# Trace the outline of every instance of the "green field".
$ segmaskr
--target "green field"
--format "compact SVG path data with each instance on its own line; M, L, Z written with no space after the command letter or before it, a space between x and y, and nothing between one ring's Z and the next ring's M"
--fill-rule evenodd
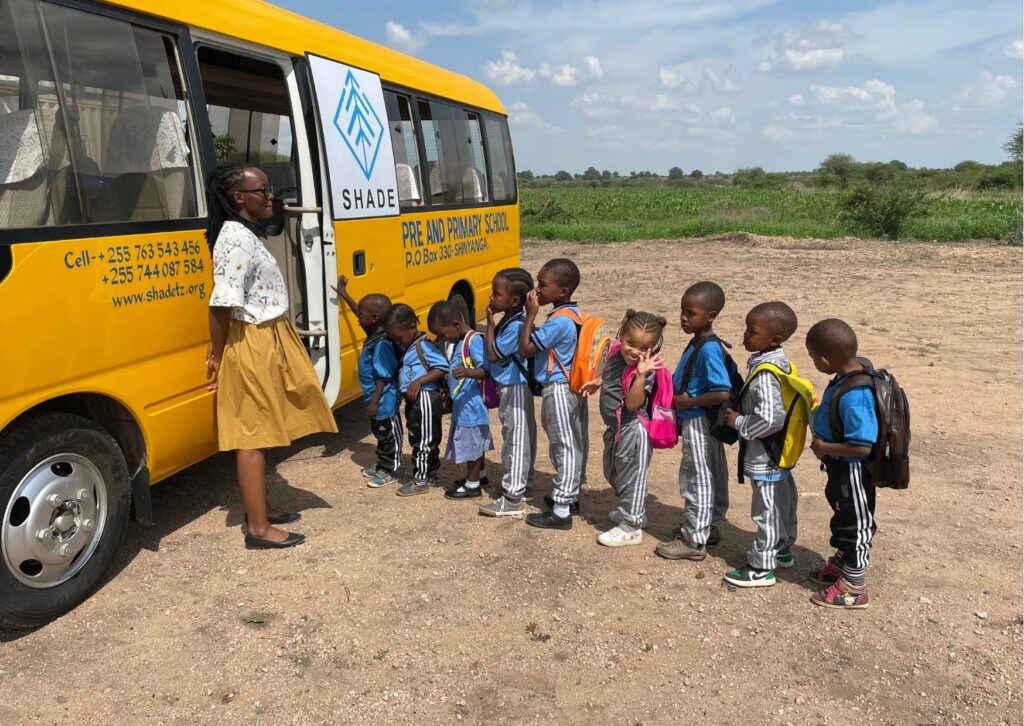
M738 231L767 235L828 238L847 236L871 237L864 229L841 219L842 192L770 189L672 188L526 188L521 189L522 233L524 237L581 241L620 241L697 236ZM926 197L921 213L907 221L901 238L950 241L1003 237L1021 224L1022 206L1020 192L973 193L966 199L955 195Z

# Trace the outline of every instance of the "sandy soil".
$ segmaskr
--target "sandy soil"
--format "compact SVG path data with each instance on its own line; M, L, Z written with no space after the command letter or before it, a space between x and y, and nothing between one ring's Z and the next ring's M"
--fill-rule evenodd
M599 473L599 416L592 415L591 485L573 531L552 533L477 516L475 504L445 502L439 491L409 500L363 486L357 471L372 461L371 439L357 407L340 410L341 436L312 438L272 455L271 492L278 504L302 511L307 544L283 553L246 552L240 538L241 513L231 458L221 456L198 465L155 488L156 529L131 528L108 582L87 602L47 628L0 637L0 723L337 723L540 722L601 723L988 724L1021 722L1021 251L1001 246L764 239L735 234L724 238L610 245L526 243L523 264L535 271L546 258L570 254L585 272L578 298L587 310L616 322L627 306L653 309L676 321L680 292L696 278L715 279L728 291L719 334L739 343L744 313L755 302L780 297L796 307L802 322L789 354L821 388L825 382L806 359L801 338L811 322L838 315L856 326L865 355L896 372L909 395L914 416L913 479L909 492L880 491L877 506L879 525L869 576L873 606L862 613L835 613L810 606L808 573L829 552L824 479L809 454L798 466L801 535L794 569L781 572L777 587L752 592L727 590L719 578L729 567L742 564L751 535L748 489L735 485L722 545L701 564L663 561L652 554L682 516L676 478L678 452L657 452L651 477L650 528L642 546L610 550L594 543L614 502ZM665 345L671 358L680 353L684 336L674 322ZM551 466L541 457L539 494L549 489Z

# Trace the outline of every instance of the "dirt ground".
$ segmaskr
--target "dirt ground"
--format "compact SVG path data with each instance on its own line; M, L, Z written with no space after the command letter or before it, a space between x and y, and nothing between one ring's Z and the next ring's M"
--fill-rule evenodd
M571 255L584 271L578 299L587 310L616 322L628 306L659 311L671 320L665 348L674 363L685 341L677 323L678 300L684 287L702 277L720 282L729 296L718 334L739 344L745 310L764 299L783 298L797 310L802 324L787 350L820 390L826 379L811 368L801 341L811 322L836 315L855 325L863 353L899 375L913 410L912 484L908 492L879 491L878 526L868 578L873 604L866 612L840 613L811 606L808 573L829 553L824 477L809 454L797 466L801 531L794 570L781 570L775 588L732 592L720 582L726 569L742 564L751 536L748 489L735 483L722 543L702 564L662 561L652 553L682 517L676 478L678 451L656 453L651 474L648 529L642 546L606 550L594 542L614 501L600 474L600 417L591 416L590 488L582 496L583 515L570 532L539 531L517 521L480 518L474 504L447 502L439 491L409 500L363 486L358 470L372 461L371 438L358 406L339 411L340 436L311 438L271 455L271 498L286 508L302 511L307 544L282 553L250 552L242 549L240 504L231 457L220 456L195 466L154 489L156 529L131 526L110 578L86 604L35 632L0 636L0 724L28 723L513 723L559 721L570 723L1015 724L1021 723L1021 457L1021 251L991 244L949 245L770 239L736 235L715 239L592 245L525 243L524 265L534 271L549 257ZM551 466L541 455L537 495L549 490ZM490 474L500 476L497 455L491 455Z

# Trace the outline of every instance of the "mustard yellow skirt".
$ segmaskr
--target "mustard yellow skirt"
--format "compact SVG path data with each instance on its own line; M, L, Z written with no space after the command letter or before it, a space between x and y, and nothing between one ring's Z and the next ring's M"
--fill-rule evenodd
M231 319L218 378L217 399L217 426L220 451L286 446L299 437L318 432L337 432L337 426L309 357L293 327L284 317L255 325Z

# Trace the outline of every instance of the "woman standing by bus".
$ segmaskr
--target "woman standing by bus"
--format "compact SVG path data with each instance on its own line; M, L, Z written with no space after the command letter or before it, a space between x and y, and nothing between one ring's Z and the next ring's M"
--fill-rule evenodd
M337 426L307 354L290 322L284 317L288 307L286 283L273 256L264 247L255 223L273 216L273 192L264 173L255 166L226 163L212 172L208 186L209 221L206 236L213 252L214 282L209 311L211 341L207 358L207 377L214 376L218 438L220 451L236 450L238 480L246 513L245 546L250 549L288 548L302 542L305 536L272 526L296 521L301 515L268 508L265 495L265 448L289 445L296 438L317 432L337 432Z

